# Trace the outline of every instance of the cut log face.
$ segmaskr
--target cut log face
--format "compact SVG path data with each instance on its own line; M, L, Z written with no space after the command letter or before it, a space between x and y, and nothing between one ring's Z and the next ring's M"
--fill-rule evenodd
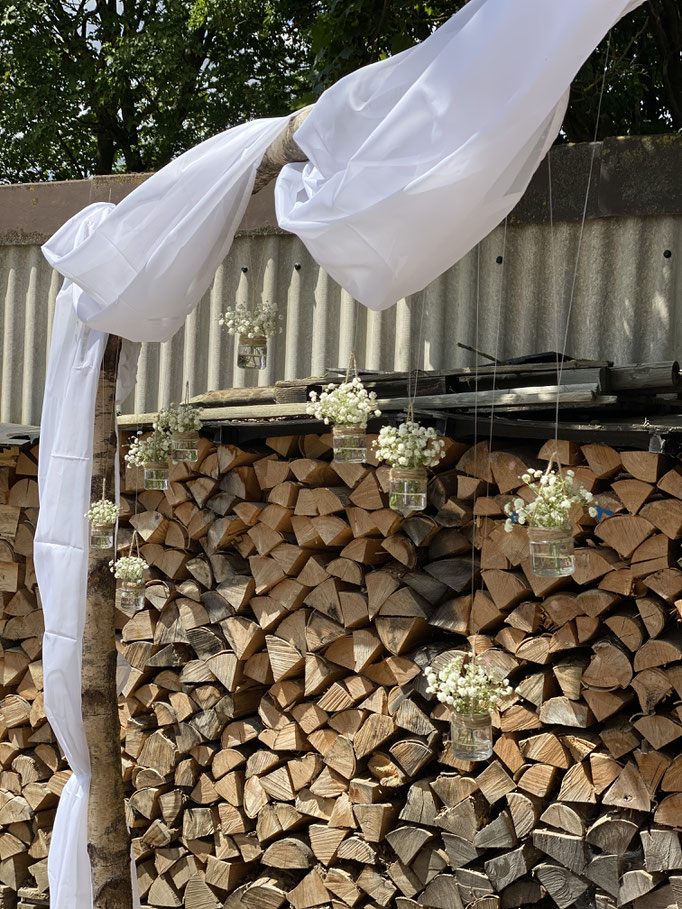
M536 905L652 908L682 905L682 762L676 754L682 738L682 570L677 562L682 529L682 467L650 453L550 440L540 446L449 443L447 459L430 480L428 510L405 519L387 507L388 470L368 465L334 465L328 436L272 437L250 450L203 441L197 465L175 465L167 493L143 491L134 470L124 476L121 546L135 527L151 565L145 608L130 617L117 613L118 647L132 668L119 699L123 783L142 900L146 906L246 909L416 909L420 907L511 909ZM57 800L70 776L47 722L42 701L41 613L30 559L37 512L36 453L18 452L0 465L0 596L4 608L0 621L0 880L9 890L46 883L45 864ZM541 578L531 573L527 529L504 530L505 503L527 493L519 475L551 457L570 468L612 514L597 522L576 511L577 569L569 578ZM428 692L423 670L471 648L515 689L493 714L493 756L485 761L466 761L450 747L451 709Z

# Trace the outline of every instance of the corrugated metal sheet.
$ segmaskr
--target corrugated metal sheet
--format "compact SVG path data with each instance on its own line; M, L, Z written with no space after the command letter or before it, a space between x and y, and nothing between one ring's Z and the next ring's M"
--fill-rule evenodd
M499 227L468 256L417 295L380 314L366 311L320 269L296 237L273 233L237 236L229 258L217 272L212 288L172 341L143 345L136 389L125 404L125 412L148 412L181 397L187 380L192 394L219 388L272 383L278 379L321 375L328 366L345 366L354 347L360 367L381 371L472 365L475 355L457 347L458 341L502 358L562 348L567 313L575 275L575 290L566 350L576 356L609 359L621 364L677 358L682 350L682 216L599 218L587 221L578 262L579 223L558 223L553 232L546 223ZM54 302L60 282L34 246L0 246L0 335L2 342L0 421L36 424L39 420ZM279 303L284 319L284 332L271 341L267 370L248 373L236 367L235 342L221 330L216 319L225 307L236 302L252 305L262 298Z

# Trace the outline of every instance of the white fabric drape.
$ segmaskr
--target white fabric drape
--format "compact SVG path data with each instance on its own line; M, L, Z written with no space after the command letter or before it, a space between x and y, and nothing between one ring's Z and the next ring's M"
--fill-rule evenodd
M559 128L569 83L586 57L620 16L641 0L470 0L466 7L421 46L353 74L323 95L297 136L311 163L286 168L277 182L277 210L281 225L299 234L321 266L368 307L382 308L425 285L470 249L511 210ZM92 903L87 838L88 755L81 718L80 674L87 566L87 511L92 467L92 430L98 373L108 331L127 339L121 372L129 390L134 374L135 342L163 340L173 335L213 281L214 272L227 253L250 196L259 160L287 122L284 118L245 124L204 142L158 172L117 206L91 205L63 226L43 248L48 261L67 278L57 301L42 420L39 470L40 508L34 555L46 626L43 655L46 711L74 773L60 800L49 858L51 909L90 909Z
M89 909L92 905L90 865L87 853L87 806L90 775L89 758L81 714L81 657L87 573L88 524L84 516L89 507L95 398L102 355L109 331L125 338L119 370L119 401L133 388L138 347L141 340L162 340L176 331L212 281L215 270L226 255L251 194L257 165L269 144L283 127L282 120L248 124L214 138L182 156L149 180L119 205L93 204L68 221L43 248L47 260L67 278L57 298L41 425L39 476L40 512L35 539L34 560L45 618L43 662L46 713L74 773L63 791L56 816L48 863L52 909ZM88 284L92 297L81 288ZM142 229L147 242L138 239Z
M49 855L50 903L63 909L85 909L92 906L90 867L87 851L87 809L90 775L89 756L81 715L81 658L87 572L88 523L84 516L89 507L93 436L92 425L100 365L107 334L90 329L79 320L75 312L84 292L68 280L57 297L43 405L38 470L40 508L34 543L34 561L44 614L43 658L45 711L73 772L62 794L56 814ZM103 222L113 205L92 206L74 233L74 243L81 242Z
M117 205L85 239L80 234L81 221L88 216L89 208L70 219L42 249L51 265L86 291L76 304L77 317L92 328L118 334L133 341L162 341L174 335L212 282L216 269L227 254L252 192L257 167L266 149L287 123L288 117L246 123L207 140L168 164Z
M276 184L278 225L300 237L316 261L353 296L370 309L382 309L419 290L464 256L513 209L558 133L566 107L568 86L586 58L618 19L642 0L472 0L427 41L398 55L346 76L321 97L294 137L310 161L285 167Z

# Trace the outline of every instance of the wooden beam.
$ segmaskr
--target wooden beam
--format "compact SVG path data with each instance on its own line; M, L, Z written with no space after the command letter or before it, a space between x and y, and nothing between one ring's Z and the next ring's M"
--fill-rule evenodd
M496 407L538 404L555 404L558 386L545 386L538 388L522 388L503 391L419 396L416 400L415 406L432 409L456 409L461 407L490 406L494 403ZM288 404L260 404L204 408L200 410L199 416L202 421L238 420L252 418L267 419L273 417L297 416L306 414L306 401ZM593 402L598 396L594 385L563 385L558 387L559 403L584 404ZM119 425L124 427L151 424L156 418L156 413L128 414L119 416ZM407 396L388 399L378 399L377 404L382 411L404 411L412 401Z

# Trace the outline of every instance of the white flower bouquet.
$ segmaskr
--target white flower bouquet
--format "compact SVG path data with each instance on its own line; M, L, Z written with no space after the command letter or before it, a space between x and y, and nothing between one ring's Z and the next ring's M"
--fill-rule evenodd
M373 443L378 460L387 462L391 467L409 470L434 467L439 463L444 454L445 441L438 439L436 431L432 428L427 428L415 421L408 420L397 427L383 426L378 437Z
M107 499L103 498L92 503L88 512L86 512L85 516L93 527L111 527L116 524L119 514L119 507L113 502Z
M391 467L389 482L389 507L405 516L424 509L427 503L427 479L426 468L437 466L444 454L445 441L438 439L435 429L424 427L414 420L409 419L397 427L383 426L378 437L373 443L378 460L387 462Z
M142 583L144 579L144 573L149 567L145 560L138 556L129 555L121 557L115 561L110 561L110 569L116 578L128 584L138 585Z
M243 305L238 305L233 308L227 308L224 314L219 317L218 321L225 329L229 335L239 335L243 337L252 339L272 337L281 331L280 318L276 304L263 303L253 311L249 310Z
M549 467L545 471L535 470L522 475L521 479L535 494L535 499L528 503L519 497L505 506L504 510L508 517L505 523L505 529L511 533L514 523L544 529L561 529L569 523L570 509L576 504L589 504L594 496L582 486L576 486L574 482L574 471L567 470L564 477ZM590 507L589 512L594 518L597 514L597 509Z
M125 456L127 463L133 466L143 466L149 464L163 464L169 460L171 449L171 435L161 426L165 419L165 415L161 420L154 424L154 428L151 434L144 439L140 430L130 445L129 449Z
M171 403L169 407L162 410L154 426L156 430L162 430L170 433L170 457L175 462L183 462L192 463L198 461L198 448L199 440L198 431L201 427L198 408L188 403ZM160 477L155 480L152 477L151 482L163 483Z
M438 671L430 665L425 671L428 684L426 693L434 693L439 701L453 708L455 712L466 715L489 714L500 702L502 698L511 694L513 690L506 678L500 679L496 672L465 654L457 655Z
M177 404L171 403L170 407L166 409L159 414L159 424L167 428L172 432L197 432L201 427L201 421L199 418L199 408L188 403L183 403Z
M376 405L377 396L375 392L367 392L360 378L356 377L338 385L330 384L319 394L314 391L310 392L310 402L307 406L307 413L327 424L342 426L366 427L369 416L380 416L381 412Z

